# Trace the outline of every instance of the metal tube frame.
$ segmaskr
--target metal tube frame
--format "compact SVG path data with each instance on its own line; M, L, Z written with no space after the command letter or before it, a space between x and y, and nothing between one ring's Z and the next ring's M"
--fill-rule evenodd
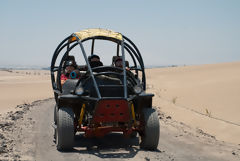
M144 64L141 55L139 51L133 42L125 36L123 34L123 40L121 41L113 39L107 38L97 37L89 38L82 40L80 40L74 33L66 38L60 43L56 49L52 58L51 67L51 73L52 85L54 90L60 90L61 92L61 87L58 87L60 86L56 84L54 75L55 69L54 71L55 65L56 60L61 50L67 46L67 50L64 55L58 68L57 80L58 82L56 83L60 84L60 76L62 65L70 50L76 46L78 43L79 45L85 60L88 67L88 70L93 81L94 85L98 98L98 100L102 98L92 70L88 61L86 53L82 43L87 40L92 39L92 44L91 55L93 54L94 48L93 50L94 46L95 39L100 39L109 40L114 42L117 43L117 55L119 55L119 46L121 42L121 48L123 63L123 77L124 97L126 100L127 96L127 86L126 71L125 54L124 50L125 48L130 55L133 60L135 68L137 65L136 61L134 57L136 57L140 65L142 73L142 80L144 91L146 88L146 82L144 68ZM72 43L76 41L69 41L71 37L76 37L77 41L78 42L74 44L70 47L71 42ZM127 40L130 44L124 42L124 40ZM138 71L136 70L137 75L138 75Z
M90 75L93 81L96 92L99 99L101 99L101 95L98 87L94 76L90 65L88 59L84 48L80 39L74 34L72 35L77 38L77 41L80 46L81 50L82 50L82 54L83 54L85 60L88 67L88 71L90 72Z
M94 52L94 49L95 39L92 39L91 54L92 56Z
M123 79L124 93L124 98L127 99L127 87L126 72L126 66L125 59L124 44L124 38L121 43L122 57L123 61L122 59L123 69Z

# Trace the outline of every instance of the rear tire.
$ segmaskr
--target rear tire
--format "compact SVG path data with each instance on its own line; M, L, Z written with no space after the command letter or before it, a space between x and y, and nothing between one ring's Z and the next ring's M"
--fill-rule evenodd
M57 149L63 151L70 150L73 148L74 142L74 113L72 109L70 108L59 108L57 116L57 122L56 139Z
M150 150L154 150L157 149L158 144L159 140L160 130L160 126L158 116L156 110L151 108L144 108L142 112L143 112L142 117L142 125L144 128L142 132L140 133L141 137L141 140L140 147L146 149Z
M58 110L57 105L55 105L54 110L54 124L56 127L57 123L57 114ZM54 128L54 140L56 143L56 135L57 131L56 133L56 128Z
M54 110L54 124L57 124L57 114L58 110L57 105L55 105Z

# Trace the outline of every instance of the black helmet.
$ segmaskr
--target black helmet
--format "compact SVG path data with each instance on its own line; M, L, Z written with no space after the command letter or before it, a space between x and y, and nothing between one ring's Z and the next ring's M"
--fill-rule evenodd
M66 67L69 66L74 66L75 68L76 64L71 60L69 61L67 61L65 65Z
M73 56L68 56L65 62L65 67L70 66L77 67L76 60L75 62L75 57Z
M89 56L88 59L89 63L92 68L100 66L103 66L103 64L100 60L100 57L99 56L94 54L94 55ZM92 59L95 58L99 59L99 61L91 61L91 59Z
M97 55L93 54L93 55L88 56L88 61L90 62L92 58L96 58L100 60L100 57Z

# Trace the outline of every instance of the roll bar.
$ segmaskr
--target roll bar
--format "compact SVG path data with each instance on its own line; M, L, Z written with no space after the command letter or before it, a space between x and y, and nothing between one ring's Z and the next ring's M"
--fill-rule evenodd
M120 40L116 38L104 36L100 36L88 37L84 39L79 39L79 37L74 33L73 33L62 41L57 47L55 50L52 58L50 71L51 73L52 88L53 88L55 94L61 93L62 91L60 78L61 76L61 71L63 67L63 64L69 54L69 53L72 49L78 45L79 45L83 55L90 74L90 76L93 81L96 92L99 99L101 98L101 94L98 87L92 70L88 61L86 53L82 43L88 40L92 40L91 55L93 54L94 50L95 39L99 39L106 40L114 42L117 44L117 55L119 55L119 47L121 44L121 50L123 62L123 79L124 97L127 98L127 84L126 73L125 54L125 50L126 50L132 59L135 67L136 68L135 70L138 76L138 71L139 69L142 73L142 79L143 89L146 90L146 82L143 59L138 49L134 43L128 38L126 36L122 35L122 40ZM62 58L60 62L59 66L56 66L56 60L60 53L64 48L68 48L67 49ZM54 73L56 72L57 70L57 81L56 81ZM140 66L137 65L137 61L138 62ZM137 68L140 67L140 69ZM55 69L57 68L58 70Z

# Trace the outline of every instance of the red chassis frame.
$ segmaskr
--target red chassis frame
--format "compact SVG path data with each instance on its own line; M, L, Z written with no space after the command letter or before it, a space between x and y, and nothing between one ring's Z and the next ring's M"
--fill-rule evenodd
M104 100L99 100L97 104L96 105L94 113L93 118L89 126L83 126L79 125L78 131L80 131L85 132L85 136L88 137L102 137L111 132L123 132L124 136L129 136L133 131L137 131L137 129L135 126L135 117L134 108L131 108L132 104L127 101L128 100L122 99L118 100L108 99L102 99Z

